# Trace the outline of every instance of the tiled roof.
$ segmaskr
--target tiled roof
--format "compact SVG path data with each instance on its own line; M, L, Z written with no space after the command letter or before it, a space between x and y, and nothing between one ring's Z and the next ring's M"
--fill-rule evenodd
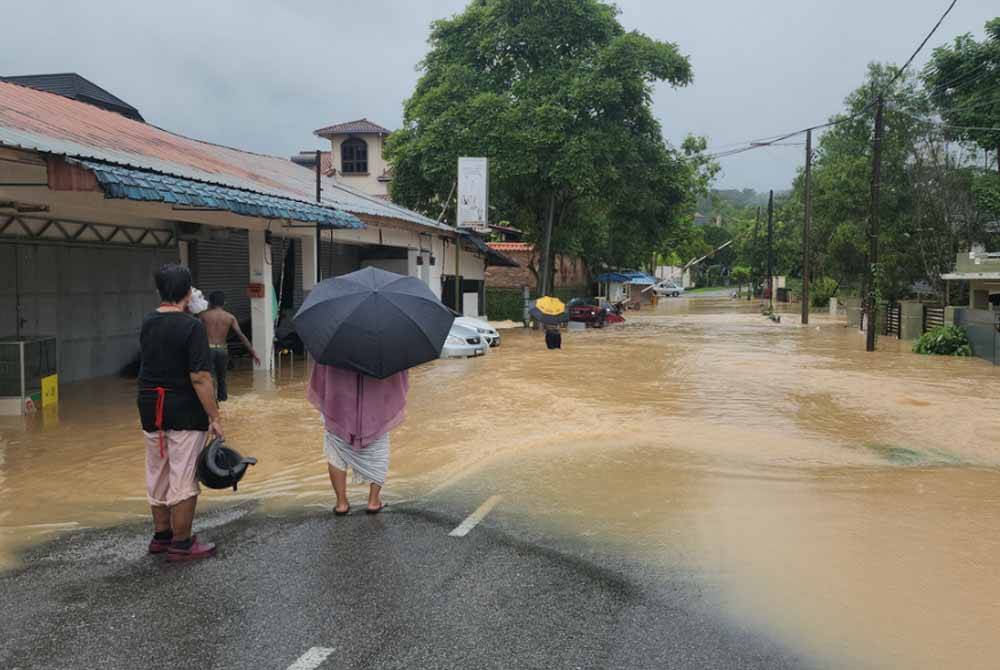
M0 145L130 167L223 186L315 204L315 173L284 158L257 154L188 138L81 102L14 84L0 82ZM325 177L321 181L322 192L320 205L348 212L401 220L441 230L452 231L451 227L400 206L385 202Z
M501 267L521 267L518 262L495 248L493 244L489 244L476 234L466 230L459 233L472 244L476 250L483 254L488 260L490 265Z
M534 245L529 243L521 242L492 242L487 245L493 249L502 252L532 252L534 249Z
M53 93L68 98L91 104L120 113L125 116L140 121L144 121L138 110L128 103L87 79L76 73L59 73L55 74L23 75L0 77L0 81L5 81L36 89Z
M388 135L391 131L381 126L370 121L366 117L358 120L333 125L315 130L314 134L321 136L326 136L342 134L369 134Z
M306 203L223 186L198 182L177 177L85 160L74 161L94 174L106 197L145 201L165 202L174 205L222 209L249 216L273 219L285 219L316 223L334 228L357 229L365 227L354 215L312 203Z

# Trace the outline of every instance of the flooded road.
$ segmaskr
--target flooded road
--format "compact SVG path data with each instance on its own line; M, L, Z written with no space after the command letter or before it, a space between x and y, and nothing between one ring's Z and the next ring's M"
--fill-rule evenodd
M536 534L569 538L645 566L650 574L680 566L702 580L722 611L832 665L863 667L993 667L1000 651L1000 445L997 371L982 361L915 356L894 340L881 339L879 353L865 354L862 334L822 315L805 328L789 313L779 325L763 319L749 303L724 299L670 300L614 329L566 333L562 352L548 352L535 332L506 331L503 347L480 360L437 362L412 373L408 420L394 435L387 500L430 499L462 486L504 496L494 515L512 519ZM105 380L64 387L59 411L22 420L0 419L0 560L12 565L17 548L73 530L146 518L142 454L133 401L133 381ZM277 382L237 373L224 412L229 443L261 460L237 493L208 491L202 500L207 506L260 498L267 513L333 504L321 451L322 422L304 400L303 368Z

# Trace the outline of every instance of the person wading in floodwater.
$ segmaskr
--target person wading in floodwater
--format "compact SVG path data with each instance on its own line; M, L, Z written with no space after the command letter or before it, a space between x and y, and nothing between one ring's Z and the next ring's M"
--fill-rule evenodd
M235 332L249 352L255 364L260 366L260 360L251 343L241 330L238 321L235 316L224 309L225 301L225 294L221 291L214 291L208 296L209 308L199 315L205 326L211 351L212 373L215 380L218 401L226 401L228 397L226 378L228 367L228 351L227 340L231 329Z
M404 421L408 386L408 375L406 371L398 372L385 379L377 379L354 371L316 363L314 366L307 394L309 400L323 416L326 429L324 444L324 453L328 462L328 472L336 497L335 515L345 516L351 511L347 495L347 469L354 471L354 483L370 483L366 514L376 514L386 506L381 499L381 490L387 477L389 457L389 431Z
M208 557L215 553L215 544L201 542L190 532L200 489L196 477L196 465L209 431L222 438L223 431L210 370L211 366L209 345L204 323L184 310L191 299L191 275L189 269L176 263L161 266L155 274L155 282L161 301L160 306L144 318L140 334L141 364L138 380L138 406L146 447L146 486L154 524L154 535L149 545L149 553L166 553L170 562Z

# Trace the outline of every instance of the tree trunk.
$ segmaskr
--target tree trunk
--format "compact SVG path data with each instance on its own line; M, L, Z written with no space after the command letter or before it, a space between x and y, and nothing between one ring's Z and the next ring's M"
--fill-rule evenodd
M550 193L548 212L545 226L543 247L541 261L543 264L541 268L541 287L540 292L541 296L547 295L551 287L549 284L552 273L551 252L551 244L555 210L555 192Z

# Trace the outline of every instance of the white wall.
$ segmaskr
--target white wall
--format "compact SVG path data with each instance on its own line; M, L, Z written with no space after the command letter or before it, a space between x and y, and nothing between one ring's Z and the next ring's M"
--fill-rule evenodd
M383 155L384 137L372 134L363 134L361 135L338 135L331 138L332 163L337 172L335 179L353 188L372 195L388 195L388 183L377 179L384 174L388 167ZM341 147L342 141L355 137L366 142L368 147L368 174L362 175L342 174Z

